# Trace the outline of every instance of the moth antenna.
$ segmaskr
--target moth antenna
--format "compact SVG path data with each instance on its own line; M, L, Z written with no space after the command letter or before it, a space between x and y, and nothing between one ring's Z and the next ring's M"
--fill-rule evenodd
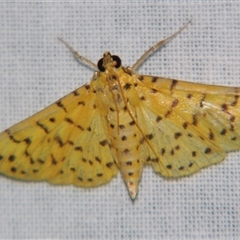
M187 23L176 32L170 36L162 40L155 45L149 48L137 61L133 66L132 69L134 71L139 68L142 63L148 58L148 56L157 50L168 42L175 37L181 32L190 24L192 20L189 20Z
M65 41L61 38L58 38L58 40L62 42L71 52L75 58L79 61L84 63L90 67L91 68L97 71L99 71L99 70L96 64L95 64L86 58L81 55L75 50Z

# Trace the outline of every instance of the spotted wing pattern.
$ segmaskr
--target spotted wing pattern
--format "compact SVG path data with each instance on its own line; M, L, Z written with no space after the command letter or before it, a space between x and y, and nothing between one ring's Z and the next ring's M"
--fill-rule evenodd
M99 111L96 95L92 90L90 85L84 85L78 89L31 117L11 127L0 134L0 172L8 176L25 180L46 180L54 184L72 184L84 187L90 187L99 185L109 181L117 172L117 168L113 160L110 148L108 136L106 134L106 124Z
M239 99L240 93L240 89L236 88L199 84L158 77L144 76L137 76L140 81L136 89L144 102L137 108L137 116L138 122L148 139L142 142L142 156L146 163L151 163L155 171L160 172L163 176L170 177L176 177L185 176L195 172L202 168L219 162L223 160L227 152L240 149L240 103Z

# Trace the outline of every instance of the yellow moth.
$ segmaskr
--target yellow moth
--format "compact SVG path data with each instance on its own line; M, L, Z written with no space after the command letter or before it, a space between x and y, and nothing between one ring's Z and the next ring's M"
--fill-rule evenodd
M202 168L222 161L225 157L227 152L240 149L240 88L199 84L160 77L140 75L135 71L149 55L174 37L188 25L188 23L177 32L149 49L136 63L132 68L122 66L120 58L105 51L102 59L96 65L78 54L65 42L60 39L78 59L82 60L96 70L92 78L91 82L77 89L38 113L0 133L0 173L18 179L34 181L45 180L54 184L71 184L83 187L94 187L108 182L116 175L119 170L133 200L137 196L139 182L144 165L149 164L164 177L178 177L190 175Z

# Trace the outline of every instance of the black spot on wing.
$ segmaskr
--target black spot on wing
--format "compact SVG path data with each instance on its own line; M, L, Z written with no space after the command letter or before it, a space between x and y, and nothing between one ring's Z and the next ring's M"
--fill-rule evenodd
M93 165L93 162L90 160L88 161L91 166Z
M60 108L62 108L66 113L67 111L65 107L61 101L62 100L60 100L56 102L56 105Z
M130 83L126 83L123 88L126 90L129 90L131 88L131 84Z
M15 173L16 171L17 173L17 168L16 167L12 167L11 170L11 172Z
M167 118L171 115L171 111L167 111L165 115L165 118Z
M158 90L153 88L151 88L151 93L155 93L159 91Z
M97 156L96 155L95 160L100 163L101 163L101 159Z
M64 144L62 140L59 136L56 136L54 140L58 143L61 148L62 146L63 148Z
M79 105L85 106L85 102L83 101L79 101L78 104Z
M192 161L191 164L190 162L188 166L190 169L193 165Z
M82 153L83 150L81 146L76 146L74 149L77 151L81 151Z
M233 125L231 123L230 126L229 130L233 132L235 131L235 129Z
M174 79L173 78L170 88L171 92L172 91L174 87L178 84L178 81Z
M179 150L180 148L179 144L178 146L177 144L175 147L176 150Z
M161 116L157 116L156 121L157 123L161 121L162 119L162 117Z
M112 167L114 163L112 162L110 162L105 165L109 168L111 168Z
M191 138L194 136L190 133L188 133L187 136Z
M152 77L151 83L152 82L153 83L157 82L158 78L159 77Z
M33 160L34 159L30 157L30 164L32 165L36 162Z
M89 84L85 84L84 87L87 89L85 90L89 90L90 89L90 85Z
M202 103L204 103L206 96L206 94L203 94L202 99L200 101L199 105L201 108L205 105Z
M151 157L149 155L146 160L146 162L150 162L151 161Z
M214 140L215 139L214 134L210 128L209 133L209 138L210 140Z
M26 149L24 152L25 156L28 156L26 157L30 156L30 155Z
M9 159L10 162L13 162L15 159L15 155L10 155L8 159Z
M174 138L177 139L182 136L182 133L181 132L177 132L174 134Z
M123 141L127 140L127 137L126 136L122 136L121 139Z
M192 157L196 157L197 154L196 151L192 151Z
M131 151L130 150L126 148L123 152L123 153L127 154Z
M146 138L149 140L153 139L154 135L152 134L148 134L147 133Z
M189 122L184 122L182 125L184 129L187 129L188 123Z
M38 127L39 126L43 131L44 129L44 131L47 135L49 132L48 128L43 124L41 124L41 123L37 121L36 123Z
M31 139L30 138L27 138L23 140L25 141L27 145L30 145L31 143Z
M77 125L77 128L83 131L84 129L81 125Z
M195 127L198 123L197 116L196 115L192 115L192 123Z
M234 96L234 101L229 105L233 106L236 106L238 102L239 96L237 95Z
M172 108L177 106L179 102L179 100L175 99L172 103Z
M77 90L75 90L72 92L74 96L79 96L79 92L78 94Z
M236 117L232 115L230 118L230 121L233 122L234 122L236 118L234 118Z
M53 123L55 122L55 118L53 117L48 120Z
M40 164L44 164L45 163L44 160L40 159L37 160Z
M162 157L164 155L166 151L165 148L163 148L162 147L161 152Z
M58 163L57 161L53 155L54 154L51 154L52 164L55 165Z
M108 143L106 139L104 140L99 142L101 146L106 146Z
M204 153L207 154L211 153L211 148L207 147L209 148L206 148Z
M170 170L171 168L172 170L172 165L170 164L165 167Z
M145 142L145 138L143 137L142 137L139 142L141 144L143 144Z
M227 107L227 103L226 105L225 103L221 105L221 110L225 112L226 112L228 108Z
M130 124L128 125L133 126L135 123L135 121L132 121L128 123Z

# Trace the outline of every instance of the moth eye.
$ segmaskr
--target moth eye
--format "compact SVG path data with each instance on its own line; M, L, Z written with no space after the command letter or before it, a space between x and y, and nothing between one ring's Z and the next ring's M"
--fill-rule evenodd
M103 58L101 58L98 62L97 67L98 65L98 69L102 72L106 71L105 70L105 68L103 66Z
M118 68L121 66L121 60L118 56L114 55L112 57L113 61L117 62L116 63L115 67Z

